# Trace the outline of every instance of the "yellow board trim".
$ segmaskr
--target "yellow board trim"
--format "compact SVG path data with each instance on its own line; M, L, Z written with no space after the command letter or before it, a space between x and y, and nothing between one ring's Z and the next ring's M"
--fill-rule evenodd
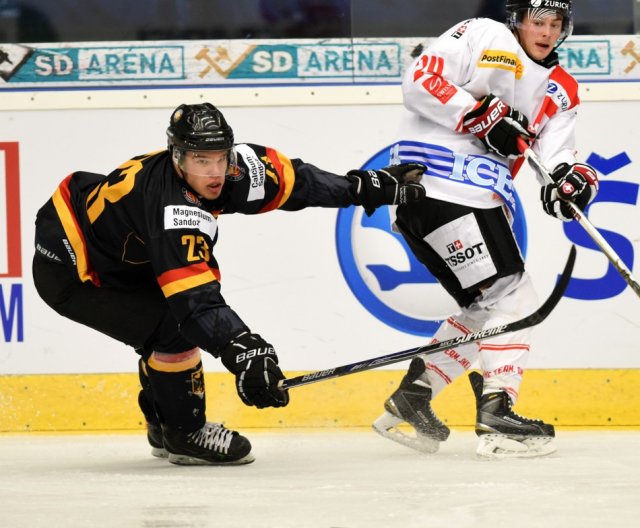
M117 374L11 375L0 376L0 432L94 432L140 430L144 425L137 403L139 385L137 373ZM236 395L233 375L226 373L206 373L208 419L220 421L235 429L260 428L367 428L381 412L383 402L397 386L404 372L375 370L309 385L291 390L291 403L287 408L258 410L244 406ZM526 373L516 409L520 414L543 419L557 426L589 428L607 427L640 429L640 369L582 369L578 370L531 370ZM447 388L432 404L441 419L454 428L472 428L475 418L473 397L468 382L462 378ZM301 372L289 372L290 377Z

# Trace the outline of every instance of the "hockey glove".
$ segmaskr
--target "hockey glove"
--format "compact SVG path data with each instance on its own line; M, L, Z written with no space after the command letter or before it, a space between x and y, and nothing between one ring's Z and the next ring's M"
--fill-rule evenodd
M594 169L588 165L579 163L572 164L562 163L556 167L550 176L555 183L545 185L541 189L541 197L543 208L546 213L563 221L571 221L574 217L566 202L574 202L582 212L597 194L599 186L598 178Z
M346 177L352 184L353 191L356 196L355 204L363 206L367 215L371 216L377 207L384 205L393 205L419 201L425 198L425 189L419 182L426 168L423 164L412 163L404 163L383 168L379 170L352 170L348 172Z
M278 365L278 359L273 346L265 341L260 335L244 332L231 340L221 352L220 357L225 367L236 376L236 386L238 394L243 402L249 406L254 406L260 409L268 407L285 407L289 402L288 391L283 391L278 388L278 382L285 378Z
M530 141L535 135L530 128L527 117L519 111L510 107L498 97L490 94L485 97L469 112L463 118L463 130L478 137L489 151L507 158L517 158L521 153L516 140L520 137Z

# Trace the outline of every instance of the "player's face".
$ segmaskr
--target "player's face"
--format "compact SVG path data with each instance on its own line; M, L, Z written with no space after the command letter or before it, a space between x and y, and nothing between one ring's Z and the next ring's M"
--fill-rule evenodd
M184 175L185 180L197 194L206 199L212 200L219 197L223 187L228 167L229 151L226 150L222 151L186 151L180 165Z
M557 14L533 18L527 14L523 19L517 30L521 46L529 56L535 60L544 60L553 50L556 43L560 37L562 32L562 24L563 20L561 15Z

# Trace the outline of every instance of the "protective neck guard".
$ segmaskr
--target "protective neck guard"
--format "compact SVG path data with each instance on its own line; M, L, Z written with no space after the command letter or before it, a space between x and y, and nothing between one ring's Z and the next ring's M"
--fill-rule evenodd
M544 60L539 60L531 59L536 63L546 68L551 68L559 64L559 57L557 51L552 51Z

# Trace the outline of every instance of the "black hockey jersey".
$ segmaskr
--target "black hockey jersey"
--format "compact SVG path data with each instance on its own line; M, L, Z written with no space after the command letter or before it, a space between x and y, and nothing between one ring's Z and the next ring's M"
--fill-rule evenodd
M220 197L212 201L199 198L177 173L167 150L142 155L125 162L107 176L84 172L71 173L59 186L49 201L39 210L36 221L36 250L42 256L73 268L82 282L89 281L99 287L133 289L157 285L162 291L186 338L194 344L213 353L234 335L247 328L239 317L225 302L220 292L220 275L213 249L217 239L217 219L220 214L231 213L256 214L278 209L293 211L311 206L344 207L354 203L355 196L346 178L322 170L299 159L290 159L274 149L250 144L236 145L239 171L227 177Z

